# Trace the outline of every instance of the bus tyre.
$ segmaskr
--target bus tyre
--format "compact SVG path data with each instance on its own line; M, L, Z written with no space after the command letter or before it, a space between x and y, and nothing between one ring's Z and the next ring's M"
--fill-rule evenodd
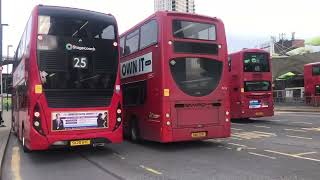
M136 142L140 141L139 140L139 131L138 126L136 121L132 121L131 125L130 126L130 135L131 141Z
M24 128L22 128L22 141L21 141L23 149L24 152L27 153L32 152L26 147L25 142L25 137L24 132Z

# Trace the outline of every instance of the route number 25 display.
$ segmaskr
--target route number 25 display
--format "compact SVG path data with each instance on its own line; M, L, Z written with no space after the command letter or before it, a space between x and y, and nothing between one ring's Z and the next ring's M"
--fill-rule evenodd
M76 68L83 69L87 69L88 67L88 61L87 57L74 57L73 60L73 67Z

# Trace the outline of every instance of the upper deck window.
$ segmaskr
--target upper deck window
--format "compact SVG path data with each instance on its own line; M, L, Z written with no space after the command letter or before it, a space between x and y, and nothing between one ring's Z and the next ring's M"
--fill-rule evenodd
M313 66L312 67L312 72L313 76L317 76L320 75L320 65L315 65Z
M98 22L79 19L69 18L56 17L52 16L41 15L39 16L38 35L48 35L66 37L79 38L96 39L100 39L113 40L116 38L114 25Z
M139 29L135 30L135 31L131 33L126 36L126 40L124 50L124 55L127 55L132 53L138 51L139 47Z
M269 61L268 54L266 53L245 53L243 62L244 66L244 72L270 72Z
M216 26L213 24L202 23L196 22L187 21L179 20L173 20L173 36L177 38L189 39L206 40L212 40L210 41L216 40Z
M154 20L151 21L147 23L142 26L141 27L140 47L140 50L151 45L152 44L157 43L158 39L157 37L158 35L158 29L157 22Z

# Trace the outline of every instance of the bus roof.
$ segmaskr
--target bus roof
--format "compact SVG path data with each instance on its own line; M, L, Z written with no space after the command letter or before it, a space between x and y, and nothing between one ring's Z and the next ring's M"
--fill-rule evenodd
M247 48L243 49L239 51L231 53L229 54L232 55L240 53L255 52L266 53L270 53L262 49L253 48L251 49L245 49Z
M120 37L122 37L126 34L132 31L146 22L155 17L160 16L173 16L197 18L205 19L211 21L217 21L222 23L222 22L219 18L206 16L204 15L195 14L179 12L167 11L157 11L145 19L141 21L137 24L131 28L120 35Z
M43 5L39 5L37 6L38 10L38 13L44 15L50 15L66 17L74 17L82 19L81 18L83 17L91 19L95 19L101 21L112 23L116 23L116 21L113 15L109 14L104 14L104 13L87 10L75 8L67 7L53 6Z
M320 65L320 62L313 62L315 63L310 63L303 65L306 66L319 65Z

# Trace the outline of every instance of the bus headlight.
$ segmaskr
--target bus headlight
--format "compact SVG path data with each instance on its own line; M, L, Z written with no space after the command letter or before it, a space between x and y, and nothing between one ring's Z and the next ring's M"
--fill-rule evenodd
M172 124L170 123L172 122L168 121L166 122L167 126L170 126Z
M121 109L117 109L117 114L121 114L122 110L121 112Z
M118 121L120 123L122 120L119 116L117 119L117 123Z

